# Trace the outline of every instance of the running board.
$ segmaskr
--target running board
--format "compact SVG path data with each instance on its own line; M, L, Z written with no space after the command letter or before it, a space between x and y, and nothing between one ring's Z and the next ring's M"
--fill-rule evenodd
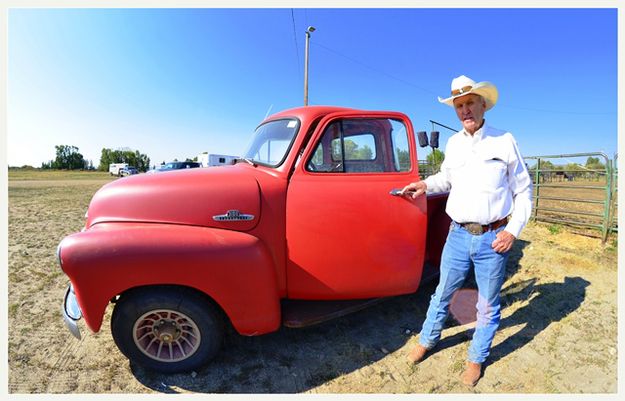
M309 301L305 300L286 300L282 301L282 324L287 327L292 328L299 328L314 325L358 311L381 302L382 301L388 299L388 297L383 298L375 298L360 300Z

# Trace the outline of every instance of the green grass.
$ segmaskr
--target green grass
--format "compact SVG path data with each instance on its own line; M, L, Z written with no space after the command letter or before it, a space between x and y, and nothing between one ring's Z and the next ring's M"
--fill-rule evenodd
M560 225L556 224L553 224L548 227L549 232L553 235L559 234L561 232L562 228Z
M613 238L610 242L610 243L606 245L606 250L610 252L617 252L618 250L618 238ZM614 235L613 233L612 235Z
M84 171L52 170L30 169L20 169L10 168L8 171L8 177L9 181L34 181L57 180L96 180L115 179L108 172L92 171Z
M15 303L13 303L9 305L9 317L15 317L19 309L19 304Z

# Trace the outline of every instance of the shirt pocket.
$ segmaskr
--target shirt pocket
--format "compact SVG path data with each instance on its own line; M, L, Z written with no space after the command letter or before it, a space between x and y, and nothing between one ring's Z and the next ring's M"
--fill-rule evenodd
M493 192L502 187L506 183L507 166L506 162L502 159L496 156L490 155L483 155L479 161L480 182L483 190L489 192Z

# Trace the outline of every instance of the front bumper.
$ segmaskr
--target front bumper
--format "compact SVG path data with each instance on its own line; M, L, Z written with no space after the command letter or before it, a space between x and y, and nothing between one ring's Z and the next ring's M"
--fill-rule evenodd
M70 284L66 292L63 303L62 308L62 313L65 325L69 330L73 336L80 340L81 338L80 330L78 327L77 323L82 317L82 313L78 304L72 285Z

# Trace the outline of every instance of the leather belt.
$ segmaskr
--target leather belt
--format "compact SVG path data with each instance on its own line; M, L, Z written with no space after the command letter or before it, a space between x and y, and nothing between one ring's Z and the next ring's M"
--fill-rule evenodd
M495 230L508 222L508 216L501 219L486 225L482 225L478 223L470 223L472 222L464 223L458 223L461 227L465 228L468 232L474 235L480 235L491 230Z

